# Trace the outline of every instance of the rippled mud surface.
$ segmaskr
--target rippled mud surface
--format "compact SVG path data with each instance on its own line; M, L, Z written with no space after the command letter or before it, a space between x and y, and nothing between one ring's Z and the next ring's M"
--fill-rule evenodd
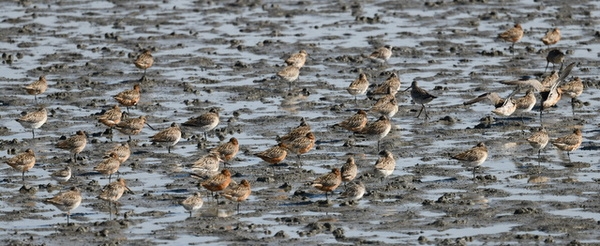
M599 243L600 235L598 124L598 71L600 3L593 1L437 1L372 1L349 3L333 1L72 1L58 2L2 1L3 10L0 14L0 80L0 146L3 160L32 147L38 160L21 183L21 174L4 164L0 171L0 241L6 245L144 244L343 244L476 244ZM579 62L569 77L579 76L586 85L573 114L569 97L544 114L543 123L552 139L571 133L575 127L583 130L583 144L569 155L549 144L539 157L525 140L531 130L541 125L538 109L503 118L492 114L489 102L466 106L462 103L488 91L506 96L515 89L497 82L528 76L544 76L548 48L539 39L553 27L560 27L563 40L549 48L558 48L567 54L565 63ZM399 112L392 118L393 129L381 142L381 148L393 152L397 162L395 172L383 180L371 172L378 157L377 142L332 126L362 109L367 110L376 102L362 94L356 101L345 89L362 71L373 85L382 83L394 71L402 80L401 91L413 80L438 98L428 104L429 120L415 118L421 106L411 103L410 92L398 93ZM132 156L118 170L133 192L120 198L117 215L111 215L108 204L96 197L109 179L93 170L107 150L129 138L96 122L98 115L116 103L112 96L139 83L143 89L140 104L130 109L130 118L146 114L153 129L146 128L132 138ZM235 181L250 180L253 195L241 204L239 215L234 201L204 197L204 206L191 217L178 203L196 191L208 194L189 173L191 164L218 144L234 136L240 141L240 151L229 167ZM325 194L310 186L311 181L344 163L348 155L354 155L367 192L359 202L336 199L344 189L342 184L325 203ZM304 116L318 139L315 148L302 156L291 155L279 166L271 166L253 155L276 144L276 138L298 125ZM221 124L202 142L203 133L184 127L184 137L169 154L165 145L149 143L149 137L174 122L181 123L214 107L221 109ZM41 201L73 186L81 188L84 202L72 212L69 226L63 212ZM449 157L474 146L478 142L486 142L490 154L473 179L472 172ZM289 86L274 75L284 67L284 58L303 49L310 55L298 81ZM49 110L49 121L36 131L36 139L14 119L36 108L39 103ZM53 147L64 136L72 136L78 129L88 132L88 145L74 164L70 152ZM525 34L511 53L510 44L494 38L517 22L524 26ZM141 82L142 72L132 62L142 49L150 49L156 61ZM22 87L45 74L50 88L35 101ZM373 50L387 44L394 46L392 58L385 64L373 63L367 57ZM73 169L73 178L64 186L51 179L49 174L68 165Z

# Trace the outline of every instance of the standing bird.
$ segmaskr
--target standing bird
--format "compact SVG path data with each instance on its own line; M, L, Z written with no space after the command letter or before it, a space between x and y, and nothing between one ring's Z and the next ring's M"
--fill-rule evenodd
M147 122L147 117L145 116L139 116L141 117L123 120L114 126L119 132L128 135L130 141L131 139L131 135L136 135L140 133L144 126L144 125L148 125L152 130L154 130Z
M384 115L388 117L388 118L392 118L398 111L399 110L398 105L396 98L394 96L390 97L382 97L371 107L370 112L372 112L378 115Z
M52 179L56 180L57 182L62 183L66 182L70 179L72 175L71 168L68 166L65 167L65 168L58 170L54 172L50 175Z
M308 152L314 147L316 140L315 136L312 132L308 132L304 137L297 138L287 144L284 143L284 147L288 149L290 151L296 154L299 159L300 155Z
M451 157L451 158L459 161L470 167L473 167L473 177L475 177L475 172L476 168L480 166L488 157L488 151L486 146L483 142L479 142L477 145L470 149L461 153L455 155Z
M526 139L532 147L538 151L538 164L541 155L541 151L545 148L549 141L549 137L548 133L544 127L541 127L538 131L534 132L531 136Z
M82 200L82 196L80 191L77 187L73 187L68 191L59 193L53 197L45 200L45 202L53 205L63 212L67 212L67 224L69 224L70 216L70 212L75 209L81 204Z
M112 97L120 104L127 107L127 112L129 112L129 107L137 105L141 97L141 88L139 84L135 84L131 90L126 90L121 92L114 96Z
M571 134L552 140L551 143L559 149L565 151L567 151L567 154L570 160L570 152L575 150L580 147L580 146L582 142L582 133L580 129L575 129L572 134Z
M239 144L238 140L234 137L231 137L229 141L216 147L211 150L210 151L218 154L220 158L224 161L224 164L228 164L228 162L232 160L235 157L239 150Z
M352 201L356 201L361 199L364 195L366 191L366 189L362 181L355 181L350 184L340 196L340 198L344 198Z
M190 218L192 217L192 213L197 210L201 208L203 205L203 200L200 192L195 192L194 194L188 197L180 203L190 214Z
M22 116L18 119L15 120L20 123L24 128L31 128L32 130L32 139L36 138L35 137L35 129L40 128L47 120L47 111L45 108L41 108L35 111L31 112L30 112Z
M121 164L121 163L116 153L110 153L109 157L100 162L95 168L94 166L94 171L100 172L100 173L105 175L109 175L109 182L111 182L112 174L117 173L119 168Z
M328 192L332 192L342 183L342 179L340 170L337 168L333 168L331 172L323 176L317 178L312 182L312 186L316 188L321 191L325 191L326 195L326 200L329 201L328 198Z
M299 138L303 137L307 134L312 131L310 125L307 123L305 118L301 118L301 122L300 125L294 128L287 134L281 137L278 137L277 140L278 142L286 144L289 144L296 139Z
M348 93L354 96L355 96L355 103L357 102L357 98L356 96L360 94L365 94L370 84L365 73L360 73L358 78L352 82L351 83L347 88Z
M380 157L379 157L374 166L374 169L377 173L381 174L383 178L384 178L392 174L395 169L396 163L392 153L390 151L384 150L378 153Z
M360 132L367 124L368 120L367 113L363 110L358 110L358 112L352 116L339 123L334 125L335 126L339 126L349 131L355 132L353 133Z
M290 57L285 60L285 63L289 66L293 66L299 69L303 67L306 61L308 55L306 51L307 50L302 50L297 53L290 55Z
M279 143L279 144L261 152L255 154L255 157L256 156L269 163L274 165L279 163L283 161L286 157L287 155L287 148L286 148L284 143Z
M135 66L140 69L144 69L144 73L143 76L141 80L145 80L146 76L146 70L152 66L154 61L153 57L150 50L146 49L147 50L144 50L142 54L138 55L138 56L134 62Z
M559 88L565 96L566 95L571 98L572 113L574 114L575 106L577 99L577 97L581 95L583 93L584 87L582 80L578 77L575 77L574 79L560 86L559 87Z
M101 115L98 118L98 122L99 122L105 125L110 128L112 128L122 120L123 114L119 106L118 105L114 105L111 109L106 111Z
M372 91L371 94L378 95L390 95L388 94L394 95L399 91L401 86L401 82L398 76L394 71L383 83Z
M112 148L112 149L105 153L106 156L110 156L110 153L114 153L116 154L119 161L122 164L130 157L131 153L130 147L128 142L125 142L121 144Z
M197 128L204 133L204 141L207 141L207 132L208 132L216 128L220 121L219 118L219 113L217 108L211 108L208 112L197 117L191 118L182 124L182 126L194 127Z
M353 157L351 156L350 156L342 167L341 170L342 181L344 182L344 187L346 187L346 183L351 181L354 180L357 175L358 171L358 168Z
M554 49L549 52L548 53L546 57L547 63L544 73L546 72L549 65L551 63L553 64L553 68L552 68L554 71L555 64L561 64L561 68L564 61L565 56L566 56L563 52L558 49Z
M377 121L369 123L358 133L363 134L370 136L373 136L377 138L377 149L379 152L380 145L380 141L386 136L387 136L391 129L391 121L384 115L382 115Z
M288 82L289 86L290 91L291 90L292 84L294 81L298 80L299 74L299 68L295 66L287 66L278 72L277 71L277 75L278 77L283 79Z
M57 147L61 149L67 150L74 154L73 161L73 163L77 163L77 154L81 153L86 146L87 142L87 137L85 132L81 130L77 130L76 135L74 135L64 140L57 143L56 146Z
M372 60L380 63L384 63L391 58L392 54L392 46L390 45L386 45L384 46L379 48L372 52L368 57Z
M417 85L417 81L413 81L410 87L405 90L411 89L411 93L410 94L413 101L418 104L421 104L422 106L417 117L418 118L419 118L421 113L425 110L425 119L429 118L426 108L424 104L431 102L433 99L437 98L436 96L432 95L428 92Z
M229 200L237 202L237 212L239 215L239 206L241 201L244 201L250 196L251 192L251 187L249 182L245 179L243 179L240 184L234 185L230 185L223 191L222 195Z
M223 169L220 174L218 174L201 183L201 186L205 188L210 191L211 191L211 197L213 193L213 192L217 192L226 189L229 185L231 181L231 174L229 170L227 169ZM217 198L217 206L218 204L218 196Z
M178 123L173 122L169 128L165 129L154 135L149 138L151 138L151 142L155 143L159 142L162 143L166 143L168 147L168 153L170 153L170 150L172 146L174 146L180 141L182 133L180 127L176 124Z
M25 86L24 88L29 95L34 95L34 98L37 103L37 95L44 93L47 90L48 86L46 79L44 75L43 75L39 77L39 79Z
M134 193L129 189L131 188L127 187L126 182L123 178L119 178L114 182L110 183L103 188L100 194L97 198L104 200L109 202L109 209L111 209L111 203L114 203L116 210L117 202L121 197L126 190L132 193ZM112 215L112 209L109 213Z
M558 28L554 28L554 29L547 32L544 37L541 38L541 40L545 45L549 46L553 44L555 44L560 41L561 37L561 33L559 29Z
M209 152L209 153L203 156L195 162L193 164L191 168L192 170L196 176L212 176L218 173L219 167L219 163L223 161L220 157L218 153L214 152Z
M514 48L514 44L520 40L523 36L524 33L522 28L520 24L518 23L508 30L504 32L499 34L498 37L499 38L505 41L513 43L510 47L511 51L511 53Z
M22 171L22 180L24 183L24 173L31 169L35 164L36 160L36 158L33 150L31 149L27 149L26 151L15 156L5 161L9 166L18 171Z

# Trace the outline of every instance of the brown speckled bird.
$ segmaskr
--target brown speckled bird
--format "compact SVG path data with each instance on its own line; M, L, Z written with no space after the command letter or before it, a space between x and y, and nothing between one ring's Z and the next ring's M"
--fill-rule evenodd
M235 157L239 150L239 144L238 140L234 137L231 137L229 141L214 148L210 151L213 152L218 153L220 157L224 162L224 164L229 164L228 162L232 160Z
M237 212L239 215L239 206L241 201L244 201L250 196L251 192L251 187L249 182L245 179L243 179L240 184L235 185L231 185L231 184L223 191L222 195L229 200L237 202Z
M75 133L77 134L57 143L56 146L58 148L70 151L74 156L73 157L73 162L76 163L77 161L77 155L83 151L87 144L87 137L85 132L81 130L80 130Z
M317 178L312 182L312 186L318 189L318 190L325 191L326 195L326 200L329 201L328 198L328 192L333 192L342 182L342 178L340 170L337 168L333 168L331 172L327 174Z
M210 191L211 191L211 195L215 192L221 191L227 188L229 185L231 181L231 174L229 170L227 169L223 169L220 174L218 174L201 183L201 186L205 188ZM217 197L217 205L218 203L218 195Z
M35 164L36 160L36 158L33 150L31 149L27 149L26 151L15 156L5 161L9 166L18 171L22 171L22 181L24 181L24 173L31 169Z

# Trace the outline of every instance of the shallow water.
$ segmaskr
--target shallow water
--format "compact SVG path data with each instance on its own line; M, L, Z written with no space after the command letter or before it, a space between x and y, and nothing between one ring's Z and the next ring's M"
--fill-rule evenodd
M510 236L514 233L534 234L560 242L580 241L597 243L597 228L590 226L570 234L557 229L539 230L547 224L563 224L585 219L598 220L596 181L600 157L597 153L598 47L593 28L584 23L595 23L600 4L586 1L571 4L571 17L554 18L558 12L567 11L560 1L543 3L520 1L497 3L447 3L431 8L420 1L400 3L380 1L363 2L357 16L351 13L352 6L322 1L291 3L284 1L264 1L255 5L248 1L237 7L229 3L200 1L118 2L79 1L57 4L3 2L0 31L5 38L0 44L1 53L24 56L0 65L0 102L0 150L34 148L38 158L36 166L26 174L26 184L40 189L34 194L19 194L20 174L6 165L0 171L0 212L8 217L0 230L35 236L35 243L53 244L64 240L62 232L99 244L114 241L153 244L210 244L233 243L243 239L259 243L345 243L368 242L416 244L421 236L433 243L464 238L474 243L531 243ZM537 156L525 141L530 129L540 125L538 112L522 113L528 120L497 118L491 126L476 130L480 119L491 114L492 106L484 102L465 107L461 103L491 90L505 97L514 89L496 82L543 72L546 48L538 39L554 26L561 27L563 38L555 47L570 51L566 62L581 62L570 74L581 77L588 87L578 100L589 103L572 114L568 97L544 114L544 123L553 138L570 133L575 125L583 129L584 144L569 157L549 144L543 152L541 167L537 167ZM95 196L109 180L91 170L113 144L101 134L105 129L93 116L117 103L110 97L133 86L142 74L127 56L154 46L155 65L146 71L150 81L142 82L142 101L130 111L133 117L146 114L155 130L146 128L136 137L132 156L119 170L134 193L121 197L119 219L129 224L117 229L103 223L109 220L107 209ZM350 133L329 127L354 114L357 108L368 109L373 102L359 94L357 105L345 89L360 71L367 72L372 85L382 83L388 76L383 71L398 71L404 90L413 79L438 98L427 105L431 120L414 119L421 105L411 104L409 92L398 92L400 111L392 120L395 128L381 143L396 156L396 170L383 181L367 175L377 158L376 141L357 138L357 147L343 146ZM227 201L218 205L224 216L214 216L215 202L205 197L204 207L192 218L177 202L198 189L197 181L189 176L189 166L209 149L234 136L240 141L240 150L232 166L236 181L246 178L253 184L253 195L241 205L241 214L235 215L235 203ZM334 198L332 206L318 205L326 197L307 184L345 161L347 153L354 153L368 192L356 206L342 206L343 202ZM184 129L184 138L167 155L166 148L150 144L148 138L173 122L181 123L211 107L221 108L221 122L217 133L211 132L204 148L198 148L194 129ZM318 147L299 158L291 154L281 167L270 167L252 154L276 145L276 138L297 125L304 116L317 136ZM64 226L66 219L58 209L41 202L59 191L46 189L50 173L67 165L74 167L74 177L66 186L85 188L83 204L73 211L74 226ZM36 138L13 119L35 107L33 97L18 88L45 73L50 87L37 101L54 111L46 124L36 131ZM301 49L307 49L309 58L292 90L273 77L282 67L282 59ZM471 181L472 171L449 159L451 155L467 149L484 140L491 153L477 173L479 178ZM89 141L80 164L67 163L70 153L53 147L61 136L69 136L78 130L88 131ZM525 26L526 36L515 45L516 55L509 54L508 43L494 41L494 37L518 20ZM394 46L394 56L384 65L373 64L364 57L384 43ZM488 201L467 203L461 197L436 202L441 196L477 194ZM545 220L513 215L515 209L535 207ZM547 184L528 184L527 178L538 174L551 178ZM355 18L377 16L382 20L371 24ZM113 142L125 142L128 137L115 131ZM106 228L115 232L103 238L94 234ZM570 161L589 164L583 168L566 167ZM22 236L4 236L2 242L9 243ZM482 52L502 51L503 55L486 56ZM314 224L330 223L331 228L313 228ZM344 237L333 237L336 228L342 228ZM458 120L452 124L439 119L447 116ZM578 179L578 184L562 182L567 177ZM498 13L494 20L482 18L491 12ZM12 154L2 150L0 158L10 158ZM505 8L519 10L507 16ZM539 226L531 230L520 229L529 225ZM281 230L287 237L274 237ZM295 223L280 222L290 217ZM280 188L286 182L292 190ZM359 61L343 60L343 55ZM248 67L234 66L239 61ZM257 181L268 176L271 181Z

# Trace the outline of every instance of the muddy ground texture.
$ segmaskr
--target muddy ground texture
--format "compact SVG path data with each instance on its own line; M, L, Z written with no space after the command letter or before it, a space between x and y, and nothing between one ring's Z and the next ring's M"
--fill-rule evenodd
M501 5L472 1L399 3L372 1L365 4L339 4L304 1L287 4L264 1L194 2L191 7L164 8L177 3L145 4L115 2L111 9L85 9L83 4L46 5L20 1L21 16L3 19L15 27L0 29L0 39L15 49L4 49L3 67L24 76L20 79L3 78L1 107L5 113L2 119L0 149L9 153L35 147L39 160L22 185L19 174L6 166L1 171L2 225L0 240L4 245L49 244L117 244L222 243L233 244L332 243L374 244L399 243L413 244L528 243L572 243L599 242L600 228L596 219L550 213L574 208L592 214L600 213L598 190L598 168L597 96L589 96L598 92L597 59L569 58L581 63L571 73L584 79L587 96L572 115L566 98L547 114L544 123L552 137L568 134L574 126L584 128L584 143L570 158L550 145L540 158L523 140L540 122L537 112L526 113L523 118L490 116L491 106L479 111L460 103L492 89L504 95L511 91L495 81L542 73L546 48L534 37L516 43L513 55L508 49L509 44L492 39L515 22L533 23L537 20L549 20L557 26L581 27L564 33L564 40L557 45L565 51L599 43L590 1L561 6L559 2L527 4L509 1ZM141 134L133 137L131 158L119 170L134 193L123 195L116 218L108 219L108 205L96 197L107 179L91 170L115 143L125 141L128 137L96 123L96 116L116 103L110 96L139 82L142 86L142 99L131 115L150 115L149 123L158 128L196 116L215 106L221 109L221 124L204 141L202 133L184 128L184 138L169 155L165 146L149 144L148 137L157 132L145 128ZM382 180L371 172L378 154L375 141L330 126L375 103L361 94L356 102L343 88L364 71L374 85L383 82L391 71L398 71L404 90L412 77L438 97L428 108L431 120L415 119L419 106L411 103L409 93L398 93L400 110L392 119L394 127L380 147L391 151L397 159L396 173ZM199 181L189 175L189 166L211 148L233 137L241 139L240 151L230 167L234 180L249 179L253 189L252 197L241 204L241 213L236 215L234 202L206 197L204 206L190 219L178 202L197 190ZM357 178L365 183L368 191L360 202L335 199L343 189L341 185L327 203L323 194L308 184L334 166L340 168L349 154L355 156L360 172ZM316 148L299 158L291 154L281 165L273 167L252 155L275 144L275 139L297 125L304 116L317 136ZM49 110L49 118L36 139L10 137L29 130L5 127L22 113L35 107L34 102L19 86L8 85L29 83L42 74L47 76L51 90L38 98ZM46 174L65 165L72 166L74 176L65 186L81 187L85 201L80 205L97 213L87 214L74 210L68 226L62 212L40 202L66 187L49 180ZM475 176L448 157L474 146L480 140L487 144L491 155ZM292 89L273 75L282 68L283 58L304 48L311 55ZM66 23L89 23L93 26L110 27L115 31L86 35L64 32L34 20L54 15ZM81 128L89 134L89 144L75 164L67 152L52 147L58 140ZM382 24L416 22L428 27L459 18L459 26L439 28L439 32L425 33L391 30L380 36ZM132 65L133 58L144 48L151 49L156 60L143 81L138 81L143 73ZM385 44L395 45L393 58L385 65L373 64L365 57L375 48ZM321 43L346 42L356 33L373 32L366 47L322 47ZM347 16L342 20L308 27L291 21L294 17L325 18L332 15ZM547 197L577 196L569 201L520 198L519 194L532 192ZM49 225L25 230L15 224L24 220L47 220ZM225 18L194 18L205 33L183 24L192 16L215 15ZM482 22L506 24L496 31L476 31ZM495 50L479 42L452 42L454 38L469 37L494 44ZM507 228L472 234L466 231L508 224ZM412 10L439 12L434 17L409 15ZM27 59L40 54L45 46L55 49L27 65ZM306 32L322 32L320 40L304 40ZM245 42L245 35L265 36L260 43ZM397 46L395 39L429 39ZM548 177L545 183L526 183L529 178L539 176ZM228 33L219 29L226 25L235 25L240 32ZM345 30L348 36L327 33L328 29ZM200 44L191 54L181 54L184 48ZM258 12L274 21L253 20ZM45 36L64 41L60 43L45 43ZM155 221L153 230L141 228ZM368 14L370 9L382 11L377 15ZM469 17L456 17L469 9ZM173 78L174 70L186 75ZM342 86L329 81L346 80ZM533 32L539 36L546 32L540 29ZM410 74L431 74L417 78ZM576 177L592 177L580 182ZM228 54L219 53L225 45ZM244 56L271 58L248 59Z

